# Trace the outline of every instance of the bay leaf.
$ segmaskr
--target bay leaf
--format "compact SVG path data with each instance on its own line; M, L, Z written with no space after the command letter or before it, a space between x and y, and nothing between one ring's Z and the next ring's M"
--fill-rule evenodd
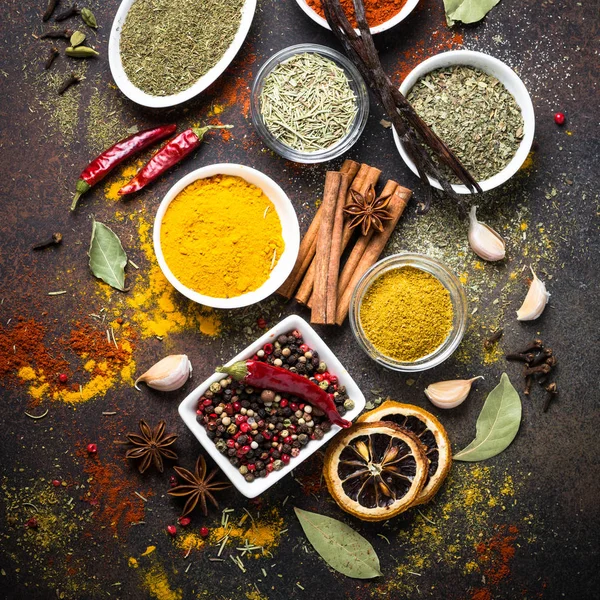
M447 21L449 26L453 25L455 21L460 21L464 23L474 23L479 21L484 18L491 9L498 4L500 0L443 0L444 4Z
M453 456L454 460L473 462L487 459L499 454L509 446L517 434L521 421L522 407L519 395L511 383L507 375L503 373L499 384L491 391L486 400L476 423L476 438L465 448Z
M121 291L126 291L124 287L125 274L124 268L127 263L127 258L120 241L118 237L112 230L102 223L93 220L92 234L90 248L88 254L90 259L89 264L91 270L94 275L105 282L109 285Z
M374 578L382 575L379 560L372 545L362 536L345 524L335 519L294 507L295 513L309 541L321 557L335 570L349 577L364 579Z

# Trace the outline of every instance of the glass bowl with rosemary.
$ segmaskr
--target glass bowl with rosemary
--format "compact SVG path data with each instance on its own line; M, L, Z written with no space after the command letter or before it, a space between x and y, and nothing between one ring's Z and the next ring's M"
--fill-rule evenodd
M503 62L484 53L467 50L456 50L438 54L420 63L404 80L400 88L419 115L448 146L478 182L484 192L493 189L508 181L521 167L530 152L534 136L535 120L533 105L525 85L514 71ZM393 130L395 143L404 162L418 176L417 168L407 154L395 130ZM471 193L467 187L459 184L448 169L447 174L455 192L462 194ZM438 181L428 178L432 186L442 189Z
M253 125L265 144L283 157L294 162L312 164L331 160L341 155L351 148L363 132L369 113L369 100L366 86L358 70L345 56L327 47L314 44L299 44L284 49L272 56L260 69L253 83L251 98L251 114Z
M462 341L467 325L467 298L461 282L444 264L426 255L414 253L400 253L382 259L367 271L356 286L351 299L349 318L352 332L362 350L376 362L392 370L407 372L424 371L440 364L452 355Z

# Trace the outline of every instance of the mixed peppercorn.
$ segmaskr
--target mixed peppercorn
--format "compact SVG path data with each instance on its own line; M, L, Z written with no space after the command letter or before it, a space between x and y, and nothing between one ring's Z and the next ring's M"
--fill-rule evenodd
M270 472L280 470L312 440L320 440L331 428L331 423L322 410L293 395L279 394L272 390L253 387L239 383L231 377L225 377L218 382L213 383L200 399L197 410L198 420L206 429L208 437L213 440L218 450L234 465L249 483L260 477L266 477ZM266 363L303 376L330 395L340 416L354 408L354 402L348 397L345 387L339 384L336 376L328 371L327 364L320 359L319 355L305 344L299 331L295 330L277 338L273 343L267 343L253 356L252 360Z

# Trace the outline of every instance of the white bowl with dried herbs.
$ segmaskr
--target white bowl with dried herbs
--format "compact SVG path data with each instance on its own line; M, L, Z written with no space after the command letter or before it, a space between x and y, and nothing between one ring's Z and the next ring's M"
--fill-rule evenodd
M533 105L526 87L516 73L502 61L483 53L469 50L457 50L439 54L420 63L404 80L400 89L426 123L444 140L479 183L483 191L491 190L506 182L521 168L530 151L534 136L535 120ZM408 155L395 130L393 130L395 143L405 163L418 176L417 169ZM465 185L453 184L453 188L457 193L466 194L471 193ZM438 181L428 178L432 186L442 189Z
M108 52L110 69L117 86L128 98L141 105L154 108L171 107L182 103L194 97L206 89L225 71L240 49L248 33L255 13L257 0L203 0L199 7L197 0L123 0L116 14L110 34Z

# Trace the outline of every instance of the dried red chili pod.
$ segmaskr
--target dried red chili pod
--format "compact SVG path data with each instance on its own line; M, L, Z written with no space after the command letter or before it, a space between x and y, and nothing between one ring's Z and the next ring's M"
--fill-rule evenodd
M233 126L227 125L222 125L220 126L208 126L200 128L191 128L181 133L162 147L135 176L134 178L118 191L118 195L125 195L139 191L157 178L170 168L179 162L199 146L206 132L213 129L228 129Z
M143 150L149 146L173 134L177 128L175 124L170 124L138 132L118 142L103 152L97 157L83 170L77 183L76 190L70 210L75 210L79 198L105 177L117 166L125 160Z
M300 397L325 413L331 422L344 428L350 427L351 423L340 416L331 395L326 392L307 378L282 368L259 361L239 361L228 367L219 367L215 370L220 373L226 373L236 380L249 385L282 393L288 393Z

